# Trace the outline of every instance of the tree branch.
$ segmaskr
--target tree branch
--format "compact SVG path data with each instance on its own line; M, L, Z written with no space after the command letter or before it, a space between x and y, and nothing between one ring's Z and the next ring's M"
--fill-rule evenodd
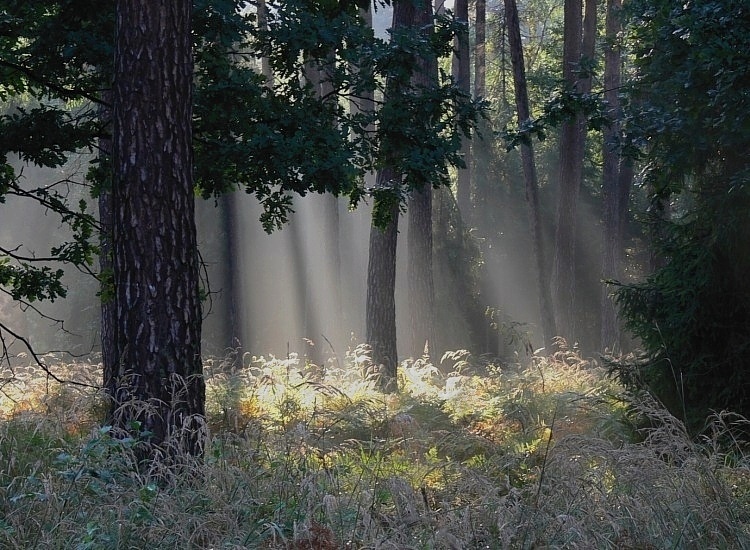
M51 378L58 383L63 384L67 384L89 388L98 389L98 386L72 380L68 380L62 379L49 370L49 368L33 348L28 340L24 337L18 334L2 323L0 323L0 340L2 343L2 358L10 362L9 350L6 345L3 333L6 333L23 344L35 363Z
M103 105L110 107L112 106L99 98L83 90L75 88L67 88L58 84L48 81L35 73L30 69L21 65L0 59L0 65L19 72L42 87L45 87L58 93L61 97L68 98L84 98L96 104Z

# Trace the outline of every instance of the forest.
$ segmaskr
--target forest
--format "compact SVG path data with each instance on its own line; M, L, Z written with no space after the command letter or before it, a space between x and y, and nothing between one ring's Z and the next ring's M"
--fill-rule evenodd
M37 2L0 0L0 548L314 549L750 548L750 156L750 9L745 0L312 0L56 0Z

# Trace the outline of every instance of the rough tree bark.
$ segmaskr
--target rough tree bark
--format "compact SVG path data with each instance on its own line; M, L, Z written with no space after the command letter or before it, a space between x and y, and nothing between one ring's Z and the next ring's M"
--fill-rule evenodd
M537 289L544 344L549 350L553 339L557 335L545 252L536 168L533 147L530 143L521 145L520 151L524 176L531 237L536 269ZM530 112L523 51L516 0L504 0L505 11L514 81L515 99L519 126L530 118Z
M597 32L597 15L598 0L585 0L582 41L581 59L583 67L578 70L585 69L580 79L579 89L581 93L587 94L591 92L593 79L591 72L596 53L595 49ZM585 129L584 131L584 140L585 138Z
M192 3L188 0L118 0L116 4L116 25L113 136L114 155L113 202L114 221L113 258L116 319L115 336L117 387L111 413L114 425L132 431L136 420L151 435L152 451L144 458L153 458L162 452L173 457L179 452L201 453L205 390L200 353L201 318L192 167L192 84L191 19Z

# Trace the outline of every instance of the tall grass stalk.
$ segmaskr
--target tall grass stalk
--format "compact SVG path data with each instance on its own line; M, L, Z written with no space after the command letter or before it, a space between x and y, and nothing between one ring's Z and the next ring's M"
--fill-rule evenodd
M750 465L739 434L746 430L746 421L728 413L716 414L703 441L692 441L683 426L648 395L628 395L595 365L564 346L554 357L533 357L528 364L507 365L461 352L448 353L435 365L427 357L401 364L401 391L394 395L380 395L368 374L366 350L360 348L322 368L300 358L246 357L241 361L207 361L207 440L202 460L184 460L180 476L165 476L157 464L148 470L137 466L138 448L149 442L119 435L100 423L105 406L96 390L56 385L29 368L5 373L0 403L0 548L103 549L138 548L398 549L559 548L750 548ZM96 364L60 364L54 367L67 377L97 380Z

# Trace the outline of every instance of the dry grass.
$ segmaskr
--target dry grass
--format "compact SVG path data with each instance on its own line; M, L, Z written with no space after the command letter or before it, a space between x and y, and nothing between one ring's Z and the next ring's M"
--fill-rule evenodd
M298 358L244 358L242 368L230 368L230 362L209 361L206 367L209 435L204 460L187 465L184 475L164 481L157 468L148 473L134 468L134 447L144 442L119 439L97 422L103 407L96 391L57 385L31 368L5 374L0 404L0 548L118 549L123 548L415 549L532 548L749 548L750 463L735 435L746 421L727 414L717 415L705 441L691 442L682 425L646 396L627 396L596 367L569 349L550 357L534 357L525 365L501 365L460 352L447 354L437 366L425 358L402 365L402 392L389 397L376 393L366 356L361 349L326 367L305 364ZM60 377L97 380L96 366L77 364L57 366Z

